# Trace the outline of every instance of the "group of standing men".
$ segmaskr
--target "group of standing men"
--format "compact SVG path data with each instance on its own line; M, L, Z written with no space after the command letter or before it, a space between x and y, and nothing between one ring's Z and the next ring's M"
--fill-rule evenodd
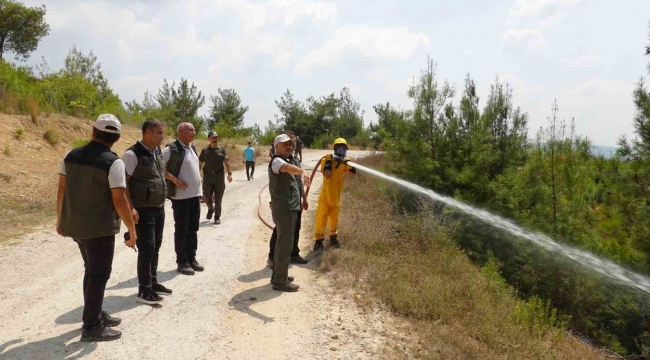
M228 157L223 147L219 147L217 133L209 133L210 145L198 154L193 144L196 132L192 123L181 123L177 129L177 140L160 150L165 133L164 124L155 119L147 119L142 126L142 139L128 149L121 159L110 149L120 138L121 124L113 114L101 114L94 124L91 141L86 145L70 151L61 162L57 200L57 231L61 236L70 237L78 244L84 263L85 270L83 283L84 305L81 341L110 341L121 337L121 332L111 328L120 324L121 320L104 311L102 307L106 283L110 277L114 252L115 237L120 231L120 218L128 229L124 245L138 249L137 269L139 288L136 301L147 304L158 304L164 299L159 295L171 295L173 291L158 282L157 271L159 252L162 242L165 217L164 203L167 198L171 199L175 224L174 240L178 273L190 275L205 268L196 260L200 211L200 201L202 194L208 206L208 220L214 213L216 224L220 223L221 199L225 186L224 165L228 172L228 182L232 181ZM205 174L202 182L201 169Z
M218 145L218 134L209 132L210 145L198 154L193 142L197 132L191 123L181 123L177 129L177 140L161 149L166 127L157 119L147 119L142 126L142 139L128 149L121 159L111 149L121 136L121 124L113 114L101 114L95 122L90 143L69 152L61 162L57 198L57 219L56 230L61 236L70 237L77 243L84 262L83 294L84 298L82 341L108 341L120 338L122 333L112 328L121 323L121 319L112 316L102 308L106 284L111 274L116 235L120 232L121 219L126 224L125 245L138 250L137 272L139 285L136 301L147 304L158 304L164 299L159 295L171 295L172 291L160 283L157 274L158 259L162 242L165 218L165 199L171 199L175 225L174 240L178 273L192 275L205 269L196 259L201 197L208 207L207 220L214 216L215 225L220 223L221 205L227 171L227 182L233 181L226 149ZM310 177L301 167L301 143L291 131L276 137L273 144L273 155L268 168L272 216L276 225L270 243L269 264L272 269L271 283L274 290L294 292L299 288L288 274L289 263L308 263L299 253L298 243L302 211L308 208L305 191L309 187ZM341 247L335 236L343 174L356 172L347 164L345 139L336 139L334 155L327 155L321 164L324 180L317 211L315 251L322 249L322 235L326 221L330 220L330 241L332 246ZM252 179L254 170L254 151L250 142L244 153L248 180Z

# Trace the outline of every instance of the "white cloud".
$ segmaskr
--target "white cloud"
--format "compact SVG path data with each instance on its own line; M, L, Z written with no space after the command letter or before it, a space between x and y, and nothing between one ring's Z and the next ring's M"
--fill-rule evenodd
M517 17L536 17L550 9L557 9L566 8L581 2L585 0L517 0L517 1L510 10L510 15Z
M475 55L476 54L476 50L472 48L468 48L468 49L463 50L462 55L464 57L471 57Z
M530 29L508 29L504 34L502 39L504 43L512 44L516 44L523 43L527 46L533 48L538 48L545 47L549 44L546 39L540 30L536 29L528 28Z
M346 27L338 30L331 39L321 47L312 51L296 66L295 71L302 74L308 73L315 67L332 66L346 51L353 51L362 55L376 59L389 61L406 60L412 57L420 47L429 47L430 41L425 33L412 33L408 27L382 28L358 27Z
M374 80L374 81L382 79L385 75L389 73L390 69L386 67L373 67L366 75L366 79L370 80Z
M575 67L580 68L593 66L597 63L600 58L599 55L585 55L572 59L568 59L561 62L568 67Z

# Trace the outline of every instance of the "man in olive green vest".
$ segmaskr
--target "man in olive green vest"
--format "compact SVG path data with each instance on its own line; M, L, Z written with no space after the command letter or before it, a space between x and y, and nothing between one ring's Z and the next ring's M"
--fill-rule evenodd
M131 247L135 245L137 239L126 193L126 184L124 163L110 149L120 137L121 125L115 115L103 114L98 117L93 128L91 142L68 153L61 164L57 198L57 219L56 230L61 236L70 237L78 244L84 263L85 270L83 282L84 305L81 341L111 341L121 337L121 332L110 328L120 324L121 320L102 310L103 301L106 284L110 277L114 252L115 235L120 232L120 217L133 235L125 244Z
M272 217L277 229L277 240L274 251L273 274L271 278L272 288L279 291L295 292L300 287L292 282L293 278L288 276L288 271L291 255L296 224L302 206L301 201L299 181L300 176L305 187L309 186L309 175L303 169L290 163L287 159L293 154L293 146L291 138L284 133L275 138L274 143L276 154L269 164L269 189L271 196L271 205Z
M209 146L203 149L199 156L200 166L203 171L203 198L208 208L207 219L210 220L214 213L214 223L219 225L222 209L222 200L225 189L224 172L224 164L228 174L228 183L232 182L232 175L228 156L224 147L218 145L218 134L212 130L208 134L210 142ZM213 202L213 194L214 196L214 205Z
M160 147L164 138L164 126L159 120L149 118L142 125L142 140L138 141L125 152L122 158L125 165L128 197L130 201L132 216L136 224L138 255L137 269L139 284L139 289L136 301L145 304L152 305L160 303L163 299L158 295L171 295L172 291L158 282L157 271L159 252L162 242L165 219L165 211L164 207L167 194L165 178L165 164Z

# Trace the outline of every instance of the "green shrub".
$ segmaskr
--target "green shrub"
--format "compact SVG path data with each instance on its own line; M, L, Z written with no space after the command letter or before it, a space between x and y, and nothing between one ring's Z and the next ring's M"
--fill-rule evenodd
M562 335L562 329L566 328L569 318L568 316L561 315L558 310L552 307L550 301L541 299L535 295L526 301L519 300L517 305L512 314L513 319L519 323L527 327L531 334L541 337L550 331L559 331L558 337Z
M72 144L73 148L76 148L81 147L87 145L90 141L89 139L75 139Z
M22 140L22 137L23 139L25 133L23 129L21 128L17 128L15 132L14 137L17 140Z
M58 133L53 129L49 129L44 133L43 137L49 144L54 146L58 144L60 140L59 139Z

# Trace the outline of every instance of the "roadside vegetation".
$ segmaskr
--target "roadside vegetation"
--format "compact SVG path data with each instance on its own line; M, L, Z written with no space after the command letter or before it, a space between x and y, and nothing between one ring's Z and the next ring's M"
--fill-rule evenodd
M458 233L463 231L460 222L442 214L436 204L405 194L399 187L361 173L346 184L339 228L340 239L346 243L343 251L328 251L322 260L321 268L333 278L335 284L343 290L358 295L360 305L368 311L379 304L410 323L411 336L402 339L405 347L397 347L389 352L391 358L406 358L405 352L420 359L544 359L592 359L600 357L596 351L572 337L565 335L569 318L550 306L548 301L535 297L526 300L516 297L516 290L505 281L501 274L499 261L492 256L483 266L475 265L459 247L455 240ZM384 156L377 155L361 159L359 163L379 169L384 169ZM405 211L406 204L411 208Z

